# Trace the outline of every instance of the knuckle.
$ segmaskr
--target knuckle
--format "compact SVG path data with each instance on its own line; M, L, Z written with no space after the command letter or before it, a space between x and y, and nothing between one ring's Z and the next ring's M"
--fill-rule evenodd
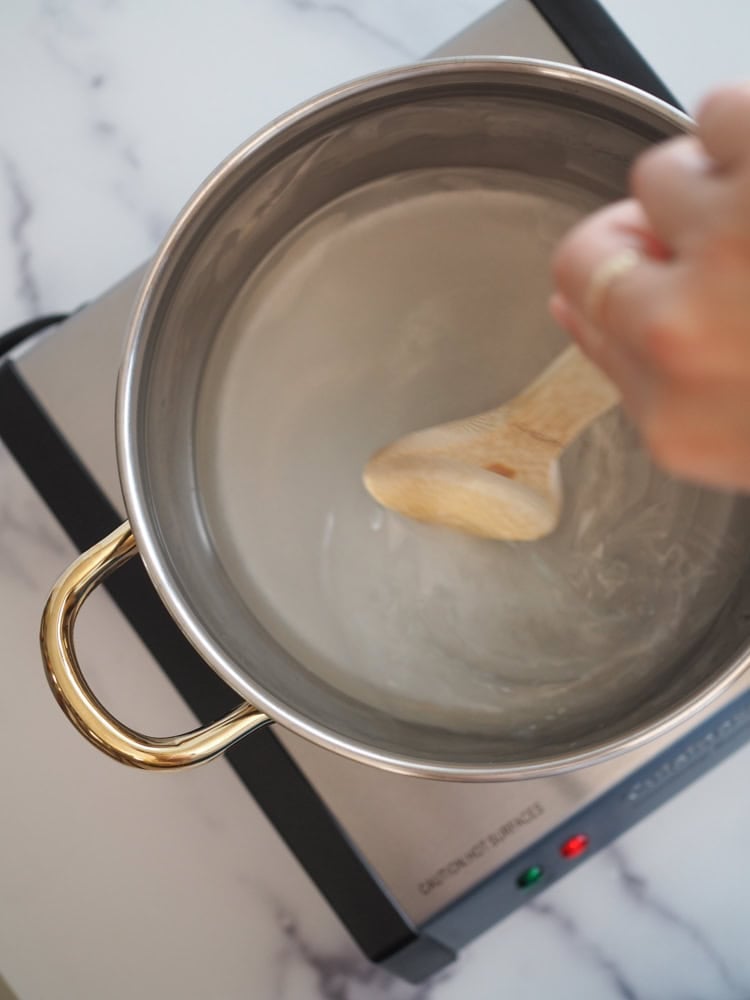
M726 84L717 87L704 97L697 108L696 117L699 127L713 123L718 117L722 118L728 113L750 114L750 84L741 83L739 84Z
M643 338L644 351L649 361L657 368L665 372L671 371L673 367L678 367L682 360L680 346L680 336L674 323L662 320L650 320L644 325Z
M685 325L672 318L654 318L645 323L642 336L643 352L649 365L662 377L677 382L694 380L700 377L705 367L705 347L703 338L686 330Z
M630 168L629 177L630 190L635 197L640 200L647 198L654 185L660 181L665 174L671 171L673 164L679 159L681 150L687 140L683 137L663 142L641 153L635 160Z

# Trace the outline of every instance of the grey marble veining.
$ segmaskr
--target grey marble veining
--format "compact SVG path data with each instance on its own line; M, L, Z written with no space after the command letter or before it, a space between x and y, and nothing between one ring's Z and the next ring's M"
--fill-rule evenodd
M415 50L404 43L397 33L389 31L381 27L371 19L370 14L374 13L377 17L377 8L371 11L361 12L358 6L350 5L322 0L287 0L295 8L301 12L331 15L336 18L342 18L359 28L364 33L388 46L395 53L410 61L420 58L421 53Z
M680 913L673 904L661 898L657 886L644 874L638 872L628 859L624 847L615 843L608 852L624 891L631 899L640 912L646 913L669 926L670 930L686 939L686 944L703 959L705 966L714 970L718 978L717 990L727 990L727 995L742 998L750 997L750 984L745 977L737 976L724 956L709 930L698 922Z
M629 977L626 969L604 948L593 940L587 933L585 927L578 922L575 917L548 899L542 897L529 904L530 910L544 921L545 927L561 937L570 947L577 960L598 973L603 980L602 989L607 983L611 995L626 1000L642 1000Z
M27 238L27 228L33 213L32 205L13 160L6 153L0 153L0 165L2 169L2 177L10 204L8 216L7 237L13 260L16 277L15 289L17 297L31 316L38 315L41 305L40 292L31 267L31 251Z
M11 166L9 176L0 176L0 218L20 217L22 224L20 251L7 239L0 242L0 329L38 312L72 308L93 297L151 254L178 210L207 173L242 140L275 116L320 91L355 76L419 58L494 6L491 0L434 3L429 0L340 0L223 0L215 5L161 3L145 9L131 3L100 3L95 0L69 0L65 2L11 3L0 13L0 93L14 96L0 105L0 143Z

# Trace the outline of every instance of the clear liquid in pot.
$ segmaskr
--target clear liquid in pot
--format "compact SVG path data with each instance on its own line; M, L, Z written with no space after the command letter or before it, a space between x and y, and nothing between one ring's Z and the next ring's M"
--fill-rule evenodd
M205 375L198 417L198 474L207 525L227 571L251 611L306 668L354 697L402 718L469 731L501 731L527 738L563 717L589 719L604 704L633 701L646 679L665 669L704 632L734 584L745 559L747 536L731 497L680 484L653 467L621 411L610 413L582 436L563 458L564 513L555 535L534 543L491 542L406 520L375 505L360 483L363 465L373 450L411 430L490 408L517 392L567 343L547 315L550 254L559 236L596 202L569 188L495 170L415 171L350 192L311 218L286 238L248 280L221 329Z

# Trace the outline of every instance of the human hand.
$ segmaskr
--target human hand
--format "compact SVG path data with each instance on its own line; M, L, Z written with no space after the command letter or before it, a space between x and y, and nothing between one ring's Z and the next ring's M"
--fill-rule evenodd
M655 460L672 473L711 485L750 491L750 84L724 87L709 96L698 111L696 135L669 140L638 157L631 175L631 199L607 207L579 223L561 242L553 262L556 291L550 303L551 313L619 387L625 405Z

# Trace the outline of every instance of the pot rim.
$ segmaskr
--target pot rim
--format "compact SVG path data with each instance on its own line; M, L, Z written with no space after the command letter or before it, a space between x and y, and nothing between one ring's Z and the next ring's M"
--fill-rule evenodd
M446 764L389 753L375 746L348 739L310 720L255 686L251 678L239 670L214 639L206 633L185 600L164 559L157 532L150 519L138 472L138 443L135 420L137 387L141 372L139 348L148 328L148 319L170 269L172 256L176 253L194 217L246 160L313 112L335 107L339 102L384 85L404 84L433 75L467 71L527 73L531 77L548 77L587 84L600 92L627 98L630 103L659 114L683 131L692 131L692 119L669 104L638 89L598 73L545 60L510 57L471 57L428 60L365 76L329 90L288 111L246 140L209 175L180 212L147 269L132 314L117 386L116 409L116 434L118 463L125 504L140 553L154 587L179 627L211 668L238 693L294 733L328 749L365 764L408 775L459 781L516 780L553 775L606 760L658 738L706 707L732 684L750 663L750 650L744 649L721 674L650 725L613 740L605 740L580 751L509 764Z

